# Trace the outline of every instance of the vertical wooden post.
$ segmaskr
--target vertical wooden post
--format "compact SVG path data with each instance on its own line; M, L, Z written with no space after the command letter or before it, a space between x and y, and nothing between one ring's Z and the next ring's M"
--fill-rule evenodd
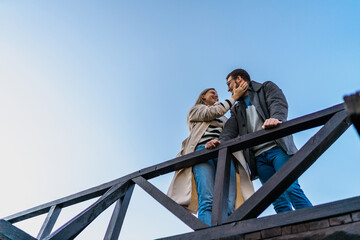
M212 226L219 225L224 221L227 216L228 199L229 191L230 167L231 155L229 152L228 148L224 148L219 150L216 174L215 181L213 201L212 216L212 220L211 222Z

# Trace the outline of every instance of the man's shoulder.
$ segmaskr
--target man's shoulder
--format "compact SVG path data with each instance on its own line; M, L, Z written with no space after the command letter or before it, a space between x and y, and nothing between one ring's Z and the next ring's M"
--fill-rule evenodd
M251 81L251 85L253 90L256 92L257 92L263 87L263 83L260 83L255 81Z
M270 81L266 81L262 83L257 82L255 81L251 81L253 90L256 92L260 91L262 89L266 89L270 88L270 89L274 87L278 87L277 86L274 82Z

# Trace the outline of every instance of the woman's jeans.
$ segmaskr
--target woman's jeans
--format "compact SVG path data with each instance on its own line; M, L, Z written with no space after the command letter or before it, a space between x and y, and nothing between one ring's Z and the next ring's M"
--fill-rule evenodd
M213 198L214 188L216 171L217 163L217 157L206 162L194 165L192 169L194 176L196 184L196 188L198 196L198 218L210 226L211 226L211 221ZM228 206L228 216L234 211L236 194L236 178L234 164L231 160L230 175L229 189ZM206 147L202 144L196 147L195 151L203 150Z
M262 184L263 184L275 174L288 160L290 156L283 152L281 148L276 147L264 152L257 157L256 158L256 164L259 177ZM311 202L309 200L305 195L298 183L297 179L281 196L276 199L273 203L274 208L277 213L284 212L292 210L292 205L296 209L312 206Z

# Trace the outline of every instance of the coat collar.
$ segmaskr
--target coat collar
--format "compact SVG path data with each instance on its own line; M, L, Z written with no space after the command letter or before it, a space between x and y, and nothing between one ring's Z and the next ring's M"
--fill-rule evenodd
M255 92L258 92L261 88L263 84L253 81L250 81L249 88L251 90Z
M262 87L262 83L261 85L260 83L253 81L250 82L250 87L249 96L250 100L256 108L256 109L258 113L263 119L263 120L267 119L265 114L261 107L261 103L257 92L259 92Z

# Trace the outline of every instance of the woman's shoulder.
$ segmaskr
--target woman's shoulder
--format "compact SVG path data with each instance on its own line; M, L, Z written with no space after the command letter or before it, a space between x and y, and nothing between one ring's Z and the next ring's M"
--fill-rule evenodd
M190 111L196 109L209 108L220 105L221 107L221 103L219 102L218 102L214 103L214 104L210 106L203 104L197 104L193 105L190 109Z
M206 105L202 104L196 104L194 105L190 108L188 112L188 117L191 113L192 114L200 109L206 108Z
M196 104L192 106L189 111L196 109L201 108L207 107L207 105L203 104Z
M218 109L222 109L226 110L224 106L224 105L219 102L216 102L216 103L210 106L203 104L196 104L189 109L188 114L188 115L193 114L197 112L210 111Z

